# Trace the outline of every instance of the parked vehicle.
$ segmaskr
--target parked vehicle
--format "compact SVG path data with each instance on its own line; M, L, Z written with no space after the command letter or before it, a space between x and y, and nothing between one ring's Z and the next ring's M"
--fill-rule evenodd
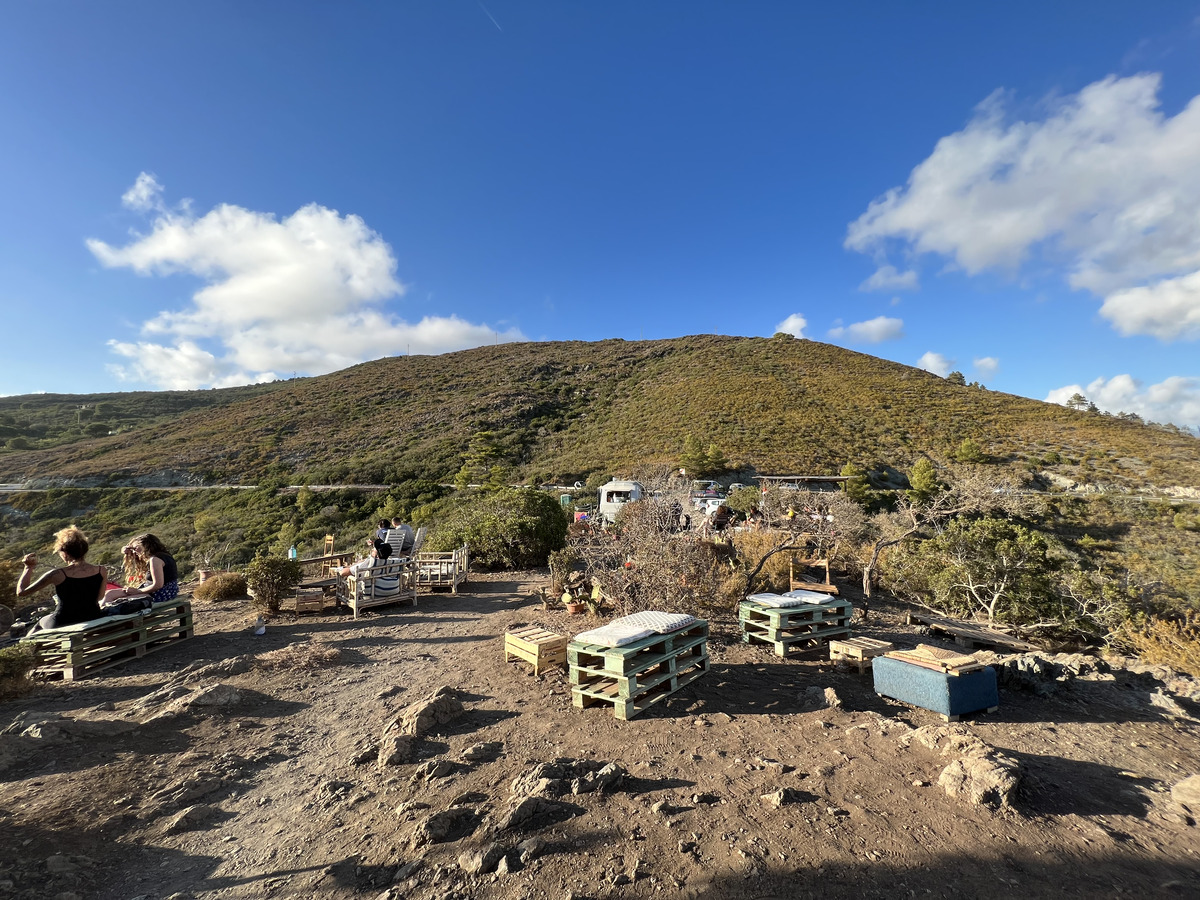
M643 499L645 495L645 489L638 481L612 480L599 489L598 515L602 523L611 524L615 521L616 514L625 503Z

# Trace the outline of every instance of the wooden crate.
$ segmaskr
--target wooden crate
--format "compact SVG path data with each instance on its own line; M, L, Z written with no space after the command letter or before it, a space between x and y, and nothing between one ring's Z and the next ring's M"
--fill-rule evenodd
M573 705L579 708L605 704L611 705L616 719L628 720L697 679L710 669L707 648L708 622L699 620L686 628L664 635L655 635L624 647L612 648L571 641L567 650Z
M890 642L862 637L852 637L829 641L830 659L835 661L842 660L855 665L860 674L864 673L866 669L870 668L872 659L894 649L894 644Z
M157 606L149 612L127 616L110 617L84 629L66 632L56 630L36 633L23 642L33 649L37 660L34 673L48 677L60 677L67 681L76 680L189 638L194 634L192 610L189 600L176 600Z
M555 665L566 667L567 653L567 638L537 626L527 626L516 630L505 633L504 644L505 661L509 662L513 657L534 664L534 675L539 675L543 667Z
M825 604L808 604L794 607L778 608L766 606L751 600L744 600L739 606L739 622L742 632L742 640L747 643L760 642L771 644L777 656L785 657L793 650L803 649L849 634L852 606L848 601L840 600Z

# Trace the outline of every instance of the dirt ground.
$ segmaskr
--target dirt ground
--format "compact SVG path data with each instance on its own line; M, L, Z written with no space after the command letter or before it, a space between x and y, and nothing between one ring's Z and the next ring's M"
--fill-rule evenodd
M596 621L543 610L532 594L546 575L475 576L458 594L421 594L418 607L384 608L357 621L338 613L281 616L256 638L248 601L195 604L197 637L80 682L47 684L29 696L0 705L0 897L118 900L317 897L457 898L676 897L698 898L871 897L1200 897L1200 828L1171 797L1171 786L1200 770L1196 693L1166 672L1122 669L1075 678L1052 669L1003 683L999 710L947 728L939 716L876 696L868 674L837 668L815 651L786 661L739 641L735 617L711 621L710 672L631 722L617 721L606 708L573 709L566 673L555 669L535 678L526 664L502 660L502 634L515 623L536 623L568 635L596 626ZM606 790L560 796L522 828L500 829L515 801L513 780L559 758L618 764L627 774ZM955 757L940 750L953 734L981 739L1022 775L1010 804L993 808L939 787L940 774ZM464 711L413 742L414 762L380 766L376 754L384 726L405 708L443 686L453 689ZM904 609L883 604L856 631L907 646L935 642L904 623ZM299 650L283 661L195 671L195 667L285 648L297 641L340 652L328 665ZM451 809L466 837L430 843L430 818ZM833 689L841 706L813 709L811 687ZM782 806L762 797L787 788Z

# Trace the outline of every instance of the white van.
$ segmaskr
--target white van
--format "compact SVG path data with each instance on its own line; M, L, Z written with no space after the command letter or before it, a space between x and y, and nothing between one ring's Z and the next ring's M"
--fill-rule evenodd
M625 503L640 500L645 497L645 488L637 481L613 480L601 487L599 492L598 515L602 523L611 524L615 521L616 514Z

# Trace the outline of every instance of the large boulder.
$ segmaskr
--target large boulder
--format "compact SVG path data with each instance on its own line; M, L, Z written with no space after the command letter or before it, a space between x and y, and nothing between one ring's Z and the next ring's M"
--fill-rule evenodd
M463 713L464 707L453 689L443 686L427 697L407 706L385 728L385 735L393 728L406 735L419 736L450 722Z

